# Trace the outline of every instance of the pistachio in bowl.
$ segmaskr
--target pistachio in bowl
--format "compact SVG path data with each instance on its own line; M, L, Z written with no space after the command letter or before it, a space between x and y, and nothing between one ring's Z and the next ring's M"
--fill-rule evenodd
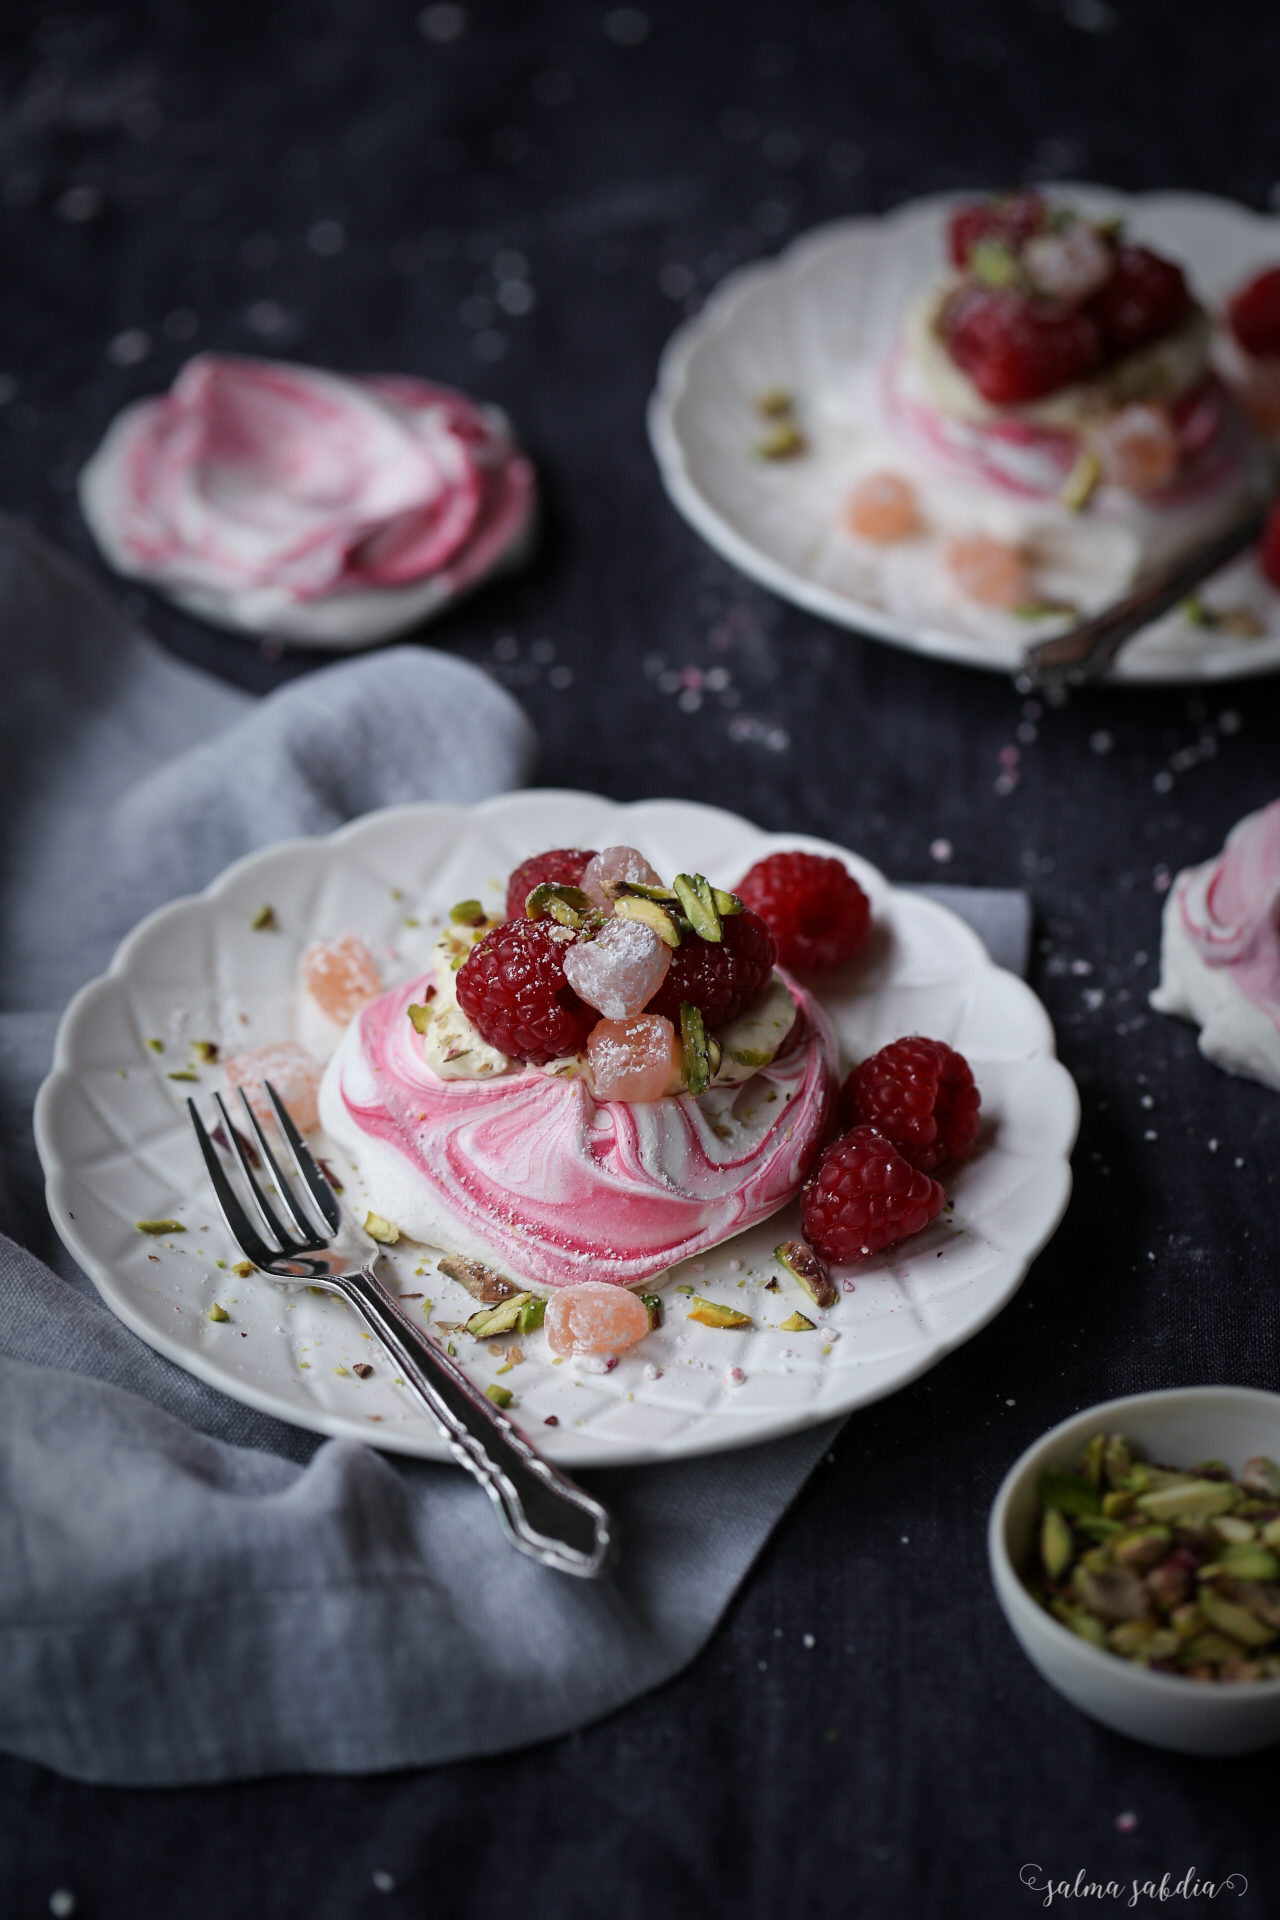
M1057 1619L1091 1644L1153 1669L1198 1680L1247 1681L1280 1677L1280 1468L1262 1454L1246 1461L1236 1481L1221 1460L1208 1460L1186 1469L1144 1462L1123 1435L1099 1432L1090 1439L1075 1470L1042 1472L1038 1490L1042 1514L1033 1553L1022 1571L1027 1590Z
M1081 1412L1034 1443L1006 1477L992 1511L988 1545L997 1596L1021 1646L1046 1679L1076 1705L1118 1731L1176 1750L1209 1754L1246 1752L1280 1739L1280 1410L1280 1395L1240 1388L1192 1388L1140 1395Z

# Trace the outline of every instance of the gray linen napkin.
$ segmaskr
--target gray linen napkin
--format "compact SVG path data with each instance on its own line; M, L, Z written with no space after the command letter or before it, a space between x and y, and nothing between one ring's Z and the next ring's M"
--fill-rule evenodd
M700 1649L762 1545L833 1436L838 1422L740 1454L588 1477L616 1512L625 1551L611 1578L589 1586L543 1570L505 1546L481 1494L454 1468L387 1458L364 1446L318 1438L242 1407L152 1352L108 1312L51 1234L30 1134L30 1104L51 1055L57 1005L104 965L131 923L165 898L201 887L234 856L281 837L327 831L370 807L422 797L475 799L521 782L534 756L533 734L512 701L472 667L409 647L327 669L259 703L170 660L123 621L73 567L14 524L0 522L0 669L12 694L0 718L9 782L0 848L0 1227L0 1367L0 1748L102 1784L178 1785L291 1771L367 1772L500 1751L582 1725L673 1675ZM1018 965L1028 914L1020 895L949 901L1013 943L996 955Z

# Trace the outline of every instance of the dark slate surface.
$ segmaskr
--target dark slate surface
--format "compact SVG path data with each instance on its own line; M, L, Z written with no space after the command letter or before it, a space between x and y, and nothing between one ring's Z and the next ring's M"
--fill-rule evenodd
M1273 92L1280 15L1233 0L1208 8L1155 0L984 0L884 5L648 4L636 10L478 0L458 38L424 35L412 0L78 6L10 0L0 31L0 375L0 503L92 561L71 491L76 468L121 403L166 383L193 345L285 352L346 369L398 368L453 380L510 407L543 471L550 510L545 552L531 573L454 614L430 639L486 664L524 698L547 743L542 778L628 797L672 792L847 841L902 879L1028 885L1040 916L1035 974L1085 1098L1076 1195L1064 1227L1000 1320L916 1387L853 1419L693 1670L613 1720L545 1749L408 1778L286 1781L168 1795L85 1790L16 1763L0 1763L0 1881L9 1915L39 1915L62 1886L85 1917L448 1915L1017 1915L1038 1904L1018 1879L1027 1861L1058 1877L1248 1876L1240 1913L1275 1911L1275 1760L1205 1763L1144 1750L1081 1719L1036 1679L1002 1624L984 1570L984 1517L1005 1467L1052 1420L1123 1390L1210 1379L1276 1385L1275 1097L1203 1065L1190 1031L1148 1014L1163 879L1277 790L1275 683L1188 692L1095 692L1040 714L997 678L922 663L779 606L706 552L664 501L646 446L642 411L663 339L719 276L811 223L942 187L1074 174L1141 190L1178 184L1265 204L1280 170ZM213 633L139 597L138 605L174 650L256 689L309 666ZM531 311L498 306L495 255L525 256ZM340 1714L361 1711L335 1671L314 1676ZM446 34L459 12L434 7L426 22ZM1018 785L995 790L1016 746Z

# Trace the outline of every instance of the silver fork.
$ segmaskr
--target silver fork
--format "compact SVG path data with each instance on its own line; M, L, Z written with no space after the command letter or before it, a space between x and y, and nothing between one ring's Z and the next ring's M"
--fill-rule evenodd
M243 1254L269 1278L286 1286L317 1286L342 1298L386 1348L435 1423L456 1461L482 1485L510 1542L521 1552L558 1571L590 1579L603 1573L612 1548L609 1511L538 1454L512 1422L472 1384L460 1367L416 1326L374 1272L380 1249L341 1206L271 1083L263 1081L299 1182L313 1210L311 1217L283 1173L243 1089L239 1094L280 1206L291 1224L287 1229L271 1205L220 1093L214 1095L226 1135L266 1237L245 1210L192 1099L186 1105L219 1208Z

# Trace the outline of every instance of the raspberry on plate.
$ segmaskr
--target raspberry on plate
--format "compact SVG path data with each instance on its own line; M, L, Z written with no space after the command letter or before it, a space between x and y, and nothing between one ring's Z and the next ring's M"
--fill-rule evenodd
M1192 302L1182 268L1142 246L1118 246L1112 277L1090 301L1087 310L1095 322L1108 359L1120 357L1166 336L1183 320Z
M553 849L531 857L516 868L509 878L506 900L506 914L509 921L524 918L527 895L537 886L545 882L579 886L588 863L596 857L593 850Z
M967 266L974 247L981 241L1001 243L1015 252L1044 226L1047 212L1043 198L1035 192L1022 192L963 205L952 214L949 225L949 245L953 265L962 269Z
M1246 353L1258 359L1280 358L1280 265L1263 271L1232 297L1227 309L1229 324L1237 342Z
M679 1030L681 1001L697 1006L711 1031L737 1016L761 997L770 979L778 952L771 930L755 912L749 910L724 918L722 942L712 943L695 935L686 937L673 952L666 979L645 1008L647 1014L664 1016Z
M861 1260L923 1230L945 1205L943 1185L912 1166L883 1134L868 1126L858 1126L828 1145L802 1189L802 1218L805 1241L826 1261L845 1264Z
M843 1128L875 1128L917 1169L929 1175L943 1162L963 1160L974 1149L979 1129L980 1095L965 1057L944 1043L913 1035L890 1043L851 1071L840 1094L839 1119Z
M1070 310L1051 302L1032 300L1011 289L969 285L948 300L941 317L942 336L956 365L967 375L983 398L993 405L1015 405L1030 402L1090 375L1103 359L1101 337L1090 310ZM1110 286L1096 298L1105 300Z
M816 972L832 969L855 957L865 944L870 931L871 911L867 896L839 859L799 851L778 852L755 864L737 887L741 898L766 923L777 944L779 964L799 972Z
M583 1004L565 978L563 963L565 943L560 930L545 922L521 918L508 920L491 929L475 947L457 975L457 1003L489 1044L511 1058L537 1066L581 1050L598 1015Z

